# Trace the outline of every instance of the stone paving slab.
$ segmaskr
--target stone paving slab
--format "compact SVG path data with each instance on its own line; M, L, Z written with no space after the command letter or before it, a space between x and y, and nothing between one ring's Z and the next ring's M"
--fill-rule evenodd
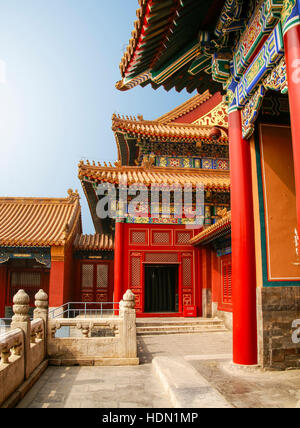
M232 406L216 389L211 386L207 380L202 376L186 361L181 357L156 357L153 361L153 365L156 372L161 381L163 386L169 397L171 402L175 408L232 408Z
M129 408L170 408L171 405L166 395L162 389L158 381L153 374L151 364L146 364L135 367L50 367L26 396L19 404L17 408Z
M138 350L141 363L151 362L154 357L163 356L211 355L214 354L221 354L232 355L232 333L228 331L226 332L202 333L197 333L180 335L161 335L138 337Z
M229 358L215 360L211 359L194 359L190 356L187 361L196 369L198 373L206 379L212 387L219 391L227 401L237 408L297 408L300 404L300 370L279 371L269 371L263 370L257 367L242 367L234 365Z
M39 380L20 403L18 407L46 408L169 408L176 405L175 400L172 404L159 379L155 374L151 364L154 358L177 358L189 365L189 370L193 369L199 382L194 386L202 396L203 400L196 405L200 407L209 407L215 398L216 391L224 397L219 403L228 403L234 407L242 408L272 407L286 408L300 406L300 370L281 372L266 372L256 369L242 369L232 365L232 336L230 332L221 333L209 333L162 336L147 336L138 338L138 346L141 365L132 367L49 367ZM181 387L181 392L185 393L185 405L190 408L192 400L196 400L195 391L187 390L194 384L189 382L186 389Z

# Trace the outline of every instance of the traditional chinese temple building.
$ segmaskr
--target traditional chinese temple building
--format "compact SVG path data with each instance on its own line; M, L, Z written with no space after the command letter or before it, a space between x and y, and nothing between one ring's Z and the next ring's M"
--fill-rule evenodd
M19 289L24 289L30 297L30 304L34 307L34 296L41 288L48 293L51 307L57 307L68 301L72 300L73 294L73 244L76 236L82 233L81 218L81 212L78 193L73 193L70 189L68 198L57 199L43 198L0 198L0 317L10 317L13 297Z
M138 85L159 88L204 92L208 88L211 94L222 93L228 109L231 189L232 288L234 363L246 365L259 364L278 368L299 367L299 345L292 342L292 322L299 317L300 277L298 242L300 219L300 154L299 150L300 128L299 118L300 104L300 0L224 0L212 1L140 0L132 37L120 65L122 80L115 85L120 91L129 90ZM204 231L198 240L206 239L209 232Z
M167 114L153 121L148 121L143 118L113 116L112 123L118 150L118 161L113 165L80 162L79 167L79 177L89 204L96 231L96 233L115 234L114 270L114 301L119 301L126 290L130 289L135 293L137 316L183 316L190 310L194 316L209 316L211 312L211 303L201 286L200 251L191 241L201 230L215 224L230 207L230 185L228 140L226 130L228 126L226 109L219 92L213 96L208 91L198 95ZM99 218L97 207L104 196L98 196L99 185L108 184L116 189L116 194L120 195L124 179L127 187L138 184L144 187L150 202L151 190L158 188L163 195L166 187L176 186L182 190L187 183L192 187L194 209L196 187L200 185L204 193L199 224L194 224L186 214L175 216L176 207L175 200L170 198L170 214L163 212L162 197L158 202L160 215L154 216L150 210L142 211L139 216L133 216L127 209L122 219ZM94 296L82 287L81 301L93 301ZM220 126L221 130L214 128L215 124Z

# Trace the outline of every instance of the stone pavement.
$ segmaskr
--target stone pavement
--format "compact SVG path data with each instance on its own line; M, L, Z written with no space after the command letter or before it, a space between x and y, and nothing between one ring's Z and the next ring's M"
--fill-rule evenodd
M141 365L133 367L49 367L32 389L19 404L18 408L67 408L71 407L76 408L168 408L172 406L159 380L153 371L151 362L155 356L190 355L196 355L207 352L224 353L229 353L231 349L231 333L206 333L204 334L194 334L151 336L138 338L138 346Z
M231 333L213 333L149 336L139 337L138 342L139 354L141 365L133 367L49 367L37 383L19 404L20 408L36 407L129 408L157 408L184 407L200 407L214 407L214 403L223 407L259 407L278 407L283 408L296 407L300 399L300 371L274 372L266 372L258 369L240 368L233 366L231 362L231 354L232 346ZM199 380L198 384L188 388L189 380L184 383L184 370L170 370L177 364L185 364L189 374ZM175 393L170 395L170 387L175 385ZM155 367L160 365L161 373ZM150 364L154 358L154 365Z
M151 364L131 367L49 367L44 374L32 389L19 404L17 408L166 408L171 407L170 403L158 382L151 372Z

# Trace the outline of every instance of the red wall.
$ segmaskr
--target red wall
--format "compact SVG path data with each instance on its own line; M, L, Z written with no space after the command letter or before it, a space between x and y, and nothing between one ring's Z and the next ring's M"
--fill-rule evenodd
M199 290L200 283L198 266L199 254L195 247L191 246L188 242L194 235L194 231L183 226L176 225L123 224L124 230L123 253L124 251L123 268L123 284L122 291L123 295L129 287L136 295L136 308L137 316L152 316L144 313L144 267L145 263L166 264L178 264L179 268L179 313L173 316L183 316L183 306L190 305L198 307L198 315L200 314L201 300ZM155 316L170 316L170 314L155 314Z

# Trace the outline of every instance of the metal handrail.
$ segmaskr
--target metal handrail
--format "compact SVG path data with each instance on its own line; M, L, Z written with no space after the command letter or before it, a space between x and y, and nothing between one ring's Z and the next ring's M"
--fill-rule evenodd
M87 315L99 315L99 313L101 318L104 313L111 312L117 314L119 313L119 302L68 302L61 306L50 311L49 312L49 319L62 318L75 318L76 316L80 316L84 315L85 318L87 318ZM73 305L84 305L84 308L80 309L81 308L72 308ZM103 307L109 305L112 307L107 309ZM89 308L86 306L97 306L89 309Z

